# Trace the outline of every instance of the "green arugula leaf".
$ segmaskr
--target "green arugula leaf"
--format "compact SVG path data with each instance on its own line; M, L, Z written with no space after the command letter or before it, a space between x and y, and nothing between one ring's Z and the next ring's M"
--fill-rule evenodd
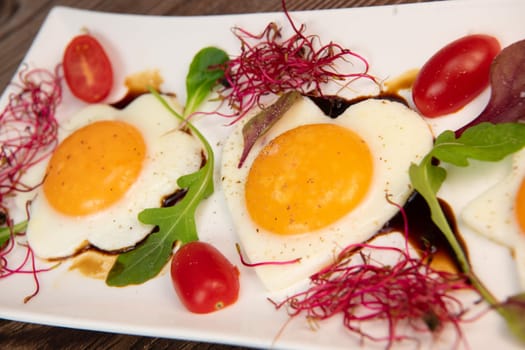
M461 267L465 271L469 271L470 268L467 257L449 224L445 214L441 207L437 197L437 193L446 178L446 169L432 164L432 155L430 152L419 165L412 164L409 169L409 174L413 188L425 199L430 209L432 220L445 236L450 245L456 254L457 260Z
M187 77L188 101L191 105L187 105L183 116L179 115L164 99L158 92L150 90L159 100L176 118L180 119L203 144L207 157L205 165L197 171L180 177L177 181L179 188L187 190L185 196L173 206L160 208L148 208L139 213L138 218L142 223L154 225L159 229L151 234L135 249L119 255L106 279L106 283L111 286L123 286L131 284L141 284L156 276L170 259L174 244L178 241L184 244L198 239L198 235L195 221L195 212L201 201L209 197L214 191L213 177L214 165L214 157L212 148L206 139L194 125L184 118L196 110L217 83L220 76L216 70L209 70L209 66L217 66L223 63L227 54L220 54L219 49L213 48L205 48L198 53L192 63Z
M1 227L0 230L0 248L2 248L5 243L10 239L12 233L16 235L25 231L27 227L27 220L21 222L14 225L11 230L9 227Z
M444 162L450 163L457 166L469 166L468 158L484 161L499 161L509 154L519 150L523 145L523 139L525 124L509 123L493 124L485 122L468 129L457 140L452 131L446 131L439 135L435 142L435 146L432 152L434 157Z
M432 155L427 155L419 165L412 164L409 169L409 173L413 187L421 190L419 194L428 193L432 196L436 194L445 180L447 175L446 170L439 166L432 166Z
M228 55L223 50L213 47L206 47L198 52L195 56L190 66L189 72L186 79L186 90L188 95L184 114L187 116L197 110L213 88L224 75L223 64L229 60Z
M213 161L208 160L204 167L194 173L179 178L178 185L181 188L188 188L187 194L174 206L163 208L151 208L143 210L139 215L139 220L146 224L157 225L164 232L166 236L175 238L183 243L199 240L194 219L194 214L201 200L210 196L214 192L213 183L213 168L209 165L213 165Z
M409 170L409 175L413 186L425 199L430 209L433 222L440 228L453 250L463 271L470 279L473 285L484 299L499 312L506 321L509 328L520 340L525 342L523 330L525 326L525 318L522 314L525 310L524 302L525 296L519 296L517 304L516 299L512 299L512 303L500 303L472 270L465 253L449 225L436 195L447 176L446 170L434 161L450 163L457 166L468 166L470 159L485 161L497 161L519 150L525 146L525 124L515 123L503 123L499 124L481 123L469 128L457 140L454 133L450 131L445 131L437 137L434 147L424 158L419 165L412 164Z

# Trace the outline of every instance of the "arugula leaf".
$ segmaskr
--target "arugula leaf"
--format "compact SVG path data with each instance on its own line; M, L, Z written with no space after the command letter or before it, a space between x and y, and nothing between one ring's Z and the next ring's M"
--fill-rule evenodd
M224 75L223 64L229 60L228 55L223 50L213 47L206 47L198 52L195 56L190 65L189 72L186 79L186 90L188 95L184 114L187 116L197 110L197 109L207 97L212 89Z
M446 131L439 135L435 142L435 146L432 152L434 157L442 161L458 166L469 166L468 158L484 161L499 161L509 154L518 151L523 145L523 134L524 124L509 123L493 124L485 122L468 129L457 140L453 131Z
M429 206L432 220L445 236L454 252L461 267L466 272L470 270L468 259L459 242L456 238L452 229L449 225L445 214L436 195L446 178L446 170L439 166L432 165L432 154L428 154L419 165L412 164L409 169L409 174L413 188L420 193Z
M214 165L214 157L212 148L206 139L195 126L184 118L196 110L217 83L220 76L216 70L209 70L209 66L217 66L223 63L226 55L221 49L210 47L202 50L197 54L191 64L186 83L188 95L184 116L178 115L157 91L150 90L168 110L176 117L182 121L203 144L207 157L205 165L196 172L180 177L176 182L181 189L187 189L185 196L173 206L161 208L148 208L139 213L138 218L142 223L156 225L158 230L150 235L135 249L119 255L106 279L106 283L111 286L123 286L131 284L141 284L156 276L170 259L175 241L183 243L198 240L198 235L195 222L195 211L202 200L208 198L214 191L213 177Z
M0 248L2 248L4 244L8 241L11 236L11 233L16 234L14 235L21 233L25 231L27 227L27 220L26 220L16 224L11 228L7 227L1 227L0 230Z
M437 137L434 147L424 158L419 165L412 164L408 171L413 186L425 199L430 208L432 220L440 229L451 246L463 271L470 279L473 285L484 299L491 305L503 316L512 332L521 340L525 341L523 330L525 326L525 318L522 314L525 310L524 302L525 296L519 296L519 303L514 302L501 304L492 294L472 270L465 253L449 225L436 195L447 176L445 169L439 165L435 161L451 163L457 166L468 166L470 158L485 161L496 161L502 159L508 155L519 150L525 146L525 124L515 123L504 123L500 124L482 123L469 128L458 139L452 131L445 131Z
M198 236L194 216L196 210L201 200L210 196L214 192L213 181L213 160L209 158L204 167L194 173L180 177L177 183L180 188L187 188L188 190L184 197L175 205L171 207L159 208L151 208L143 210L138 217L141 222L159 226L161 232L171 240L171 246L175 239L185 243L198 240Z

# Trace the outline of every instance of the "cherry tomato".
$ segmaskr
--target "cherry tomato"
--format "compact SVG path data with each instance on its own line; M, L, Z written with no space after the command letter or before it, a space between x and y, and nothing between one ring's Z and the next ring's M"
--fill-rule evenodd
M412 96L415 104L420 113L428 117L436 117L455 112L462 108L480 94L489 84L490 67L492 62L501 49L498 40L491 36L478 34L463 37L452 42L433 55L421 69L413 85Z
M64 53L63 60L63 66L65 79L73 95L82 100L89 103L94 103L103 100L109 93L113 85L113 70L109 59L104 49L98 41L92 36L88 34L83 34L73 38L67 46Z
M178 296L187 309L195 313L208 313L219 310L237 301L239 290L239 271L221 252L211 245L207 243L199 241L184 244L175 254L172 260L171 267L171 276L174 288Z

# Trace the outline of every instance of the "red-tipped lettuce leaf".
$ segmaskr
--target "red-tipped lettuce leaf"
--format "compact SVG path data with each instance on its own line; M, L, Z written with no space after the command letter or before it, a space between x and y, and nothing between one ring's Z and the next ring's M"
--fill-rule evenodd
M241 167L256 141L270 129L299 98L302 95L296 91L292 91L284 94L274 103L260 112L245 124L242 131L244 144L243 152L239 161L238 167Z

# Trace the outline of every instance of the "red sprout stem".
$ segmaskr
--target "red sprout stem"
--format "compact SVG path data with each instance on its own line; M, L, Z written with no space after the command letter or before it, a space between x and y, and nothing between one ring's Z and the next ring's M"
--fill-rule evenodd
M60 65L56 67L54 72L44 69L29 69L25 66L18 74L19 81L11 84L15 89L8 97L8 104L0 114L0 202L4 207L6 197L18 192L30 191L33 187L22 183L21 177L29 168L43 159L56 147L58 124L55 115L56 109L62 98L61 78L59 74Z
M28 303L31 299L37 295L40 289L40 283L38 278L38 274L35 263L35 257L33 252L31 248L27 244L27 251L29 252L31 260L31 270L33 278L35 285L35 290L29 295L24 298L24 303Z
M240 245L236 242L236 249L238 253L241 263L245 266L249 267L253 267L269 265L283 265L299 263L301 260L300 256L299 258L283 261L270 261L264 262L250 263L246 261L242 253Z
M38 275L53 268L37 269L34 254L29 244L17 244L16 236L23 236L26 232L15 232L6 199L16 193L29 191L41 184L29 185L22 182L22 176L29 168L46 158L54 149L58 141L58 123L55 117L56 110L62 99L60 65L56 65L54 72L44 69L30 69L25 65L18 73L18 81L11 84L14 89L9 95L7 104L0 114L0 212L5 218L5 225L9 230L9 238L0 249L0 279L6 278L15 274L32 274L35 284L35 291L24 299L24 304L39 293L40 287ZM26 253L22 262L13 268L9 266L9 257L14 252L15 246L25 246Z
M259 34L254 34L235 26L232 31L241 43L241 51L240 55L229 60L225 66L225 77L226 87L218 93L236 113L230 115L220 114L233 118L232 124L239 120L256 105L262 106L261 98L269 94L279 94L292 90L297 90L304 94L312 93L323 96L323 86L330 81L339 81L365 78L376 81L368 72L369 66L365 58L339 44L332 42L322 45L318 36L304 34L307 27L303 24L298 28L293 21L283 1L282 6L287 19L293 30L293 35L283 41L280 28L272 22ZM362 67L350 72L339 72L337 64L342 61L353 63L352 67Z
M8 217L6 217L6 224L10 231L10 236L5 245L0 248L0 280L16 274L32 274L35 285L35 290L29 295L24 298L24 303L26 303L35 296L37 295L40 289L40 284L38 276L40 273L49 271L59 265L55 265L48 268L37 268L34 253L28 244L19 244L15 241L17 236L23 236L26 232L15 232L12 220ZM25 255L21 262L16 266L12 268L9 265L9 257L11 253L13 253L15 246L21 246L25 247L26 251ZM26 267L29 263L29 268Z
M349 331L358 335L363 339L386 342L389 350L397 341L408 340L418 341L416 336L399 332L399 326L407 325L416 333L435 333L450 323L456 331L457 337L454 347L458 347L463 336L460 324L467 321L464 316L468 310L453 293L459 290L475 291L467 276L461 273L455 273L437 270L430 266L430 253L426 252L417 257L410 256L407 244L402 248L375 245L368 243L360 243L347 246L339 254L333 263L310 277L310 288L293 295L280 302L271 301L277 309L286 307L291 317L304 313L309 321L319 321L339 314L343 315L343 324ZM384 320L388 325L386 335L374 335L363 330L362 327L366 322ZM388 265L372 259L373 254L386 252L395 254L395 263ZM408 232L407 220L403 208L397 205L402 213L405 221L405 239Z

